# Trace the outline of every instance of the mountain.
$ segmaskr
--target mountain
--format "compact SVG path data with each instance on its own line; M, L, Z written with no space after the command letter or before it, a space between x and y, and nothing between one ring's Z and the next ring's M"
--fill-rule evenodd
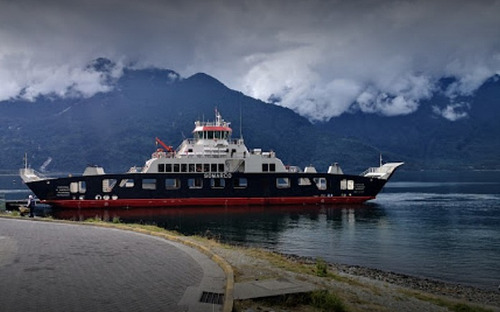
M217 80L205 74L197 74L182 80L178 74L172 71L151 68L138 70L127 68L118 80L108 79L113 88L110 92L96 94L89 98L40 97L33 102L17 100L0 102L0 170L14 170L21 167L24 153L28 154L30 165L38 170L80 173L88 163L102 165L107 172L125 171L134 165L142 166L155 149L154 138L158 136L169 145L178 146L183 138L190 137L196 119L213 120L215 107L219 110L225 119L232 122L233 137L239 137L241 131L249 148L273 149L286 164L305 166L313 163L318 170L325 171L330 163L339 162L346 169L356 173L378 163L378 150L355 139L336 136L319 129L307 120L288 109L259 101L229 89ZM103 67L99 62L98 70L107 70L109 64Z
M213 120L216 107L225 119L232 122L233 137L240 137L240 130L248 147L275 151L285 164L304 166L314 164L318 170L325 171L330 163L339 162L345 172L358 173L369 167L378 164L379 153L383 153L385 160L405 160L407 169L436 168L500 168L500 131L498 122L500 86L498 79L491 79L471 97L456 99L454 103L466 103L467 116L452 122L440 116L450 104L449 99L439 94L422 105L415 113L404 116L388 117L358 112L344 114L325 123L312 123L289 109L260 101L228 88L213 77L202 73L183 79L174 71L154 68L144 69L126 68L118 79L112 75L114 63L105 59L99 59L89 65L89 69L101 72L111 91L86 98L79 96L61 98L53 95L41 97L32 102L17 99L0 102L0 170L11 171L21 168L23 155L27 152L30 164L34 169L51 172L81 173L87 164L99 164L108 172L124 172L134 165L142 166L155 149L154 138L158 136L169 145L177 146L184 138L190 137L196 119Z
M409 169L425 168L448 169L458 170L463 169L498 169L500 165L500 110L500 78L496 75L484 83L473 95L458 97L451 100L438 91L431 99L421 103L417 111L409 115L388 117L375 114L365 114L360 112L348 113L332 119L328 122L316 125L321 129L344 136L354 137L367 144L372 144L386 154L405 160ZM446 115L449 119L442 117Z

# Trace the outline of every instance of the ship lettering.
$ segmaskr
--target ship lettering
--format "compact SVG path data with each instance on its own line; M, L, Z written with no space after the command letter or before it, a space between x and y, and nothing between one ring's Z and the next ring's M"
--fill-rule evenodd
M56 189L56 196L59 197L66 197L70 195L70 190L69 186L57 186Z
M232 176L232 174L228 172L223 172L225 173L204 173L204 178L208 179L211 178L221 178L230 179Z

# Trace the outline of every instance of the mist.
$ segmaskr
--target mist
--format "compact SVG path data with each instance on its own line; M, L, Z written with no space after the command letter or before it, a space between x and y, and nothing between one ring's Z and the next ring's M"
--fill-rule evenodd
M162 68L174 70L184 78L201 71L215 77L229 87L265 101L290 108L311 120L325 120L353 110L390 116L409 114L417 110L421 102L440 91L451 100L448 108L436 108L435 112L450 120L459 120L467 111L468 103L452 103L459 95L471 95L487 79L500 72L500 1L311 1L172 1L148 0L139 2L127 0L48 1L21 0L0 2L0 100L18 98L33 100L42 95L54 95L64 97L89 97L97 93L110 91L111 87L101 73L87 66L94 59L105 56L117 64L112 76L118 78L125 66ZM441 78L455 78L454 82L444 90L439 90L438 83Z

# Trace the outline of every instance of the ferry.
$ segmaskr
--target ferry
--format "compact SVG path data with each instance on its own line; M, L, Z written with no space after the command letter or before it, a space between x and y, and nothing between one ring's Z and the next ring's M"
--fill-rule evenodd
M29 189L35 194L42 203L48 204L54 208L69 209L135 208L229 206L272 205L350 204L358 204L375 198L395 171L403 162L380 163L379 167L373 167L358 175L345 174L337 163L331 164L326 172L319 172L311 165L303 169L296 166L288 166L272 151L264 151L258 148L248 149L244 142L243 138L233 139L230 124L222 118L220 112L216 111L214 121L196 121L192 138L185 139L176 150L156 137L157 148L143 167L131 167L127 173L106 173L101 166L88 166L81 175L62 177L46 177L26 165L20 171L20 176Z

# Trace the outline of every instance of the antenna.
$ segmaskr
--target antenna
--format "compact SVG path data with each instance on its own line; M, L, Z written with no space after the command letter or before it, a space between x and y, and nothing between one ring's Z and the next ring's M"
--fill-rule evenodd
M240 106L240 127L239 131L240 129L240 139L243 139L242 128L242 112L241 103Z

